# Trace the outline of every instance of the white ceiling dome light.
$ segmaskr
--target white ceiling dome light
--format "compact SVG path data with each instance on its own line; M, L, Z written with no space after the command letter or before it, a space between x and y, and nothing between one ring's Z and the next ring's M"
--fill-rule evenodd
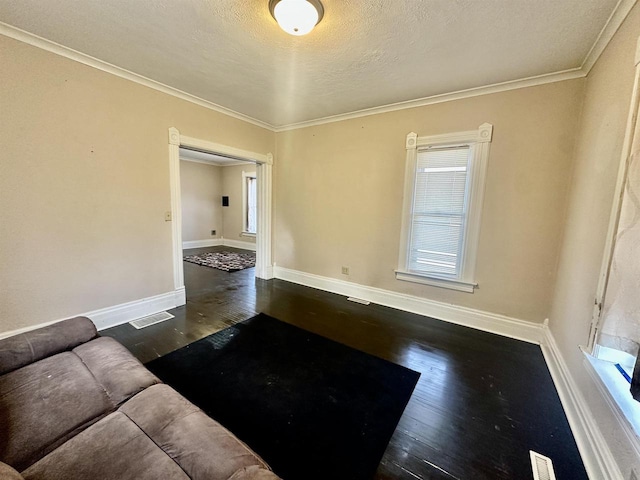
M284 31L292 35L300 36L308 33L319 23L323 16L324 10L320 0L270 0L269 7L272 15Z

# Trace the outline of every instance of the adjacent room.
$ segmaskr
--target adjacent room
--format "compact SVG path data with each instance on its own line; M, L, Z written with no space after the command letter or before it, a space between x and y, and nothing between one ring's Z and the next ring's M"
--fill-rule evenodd
M640 251L639 202L640 9L635 0L490 1L394 0L190 0L168 2L0 0L0 280L0 478L11 480L109 479L298 480L478 479L637 480L640 476Z
M245 320L255 313L250 309L240 308L238 302L231 302L228 293L230 288L236 288L238 279L251 284L255 277L257 218L257 177L256 164L210 153L180 148L180 219L172 218L173 223L180 223L184 282L186 301L192 303L201 302L196 314L205 316L212 303L200 301L220 292L226 297L216 304L215 315L207 322L214 332L222 325L228 326L240 320ZM164 311L161 316L144 317L153 322L161 322L169 317Z

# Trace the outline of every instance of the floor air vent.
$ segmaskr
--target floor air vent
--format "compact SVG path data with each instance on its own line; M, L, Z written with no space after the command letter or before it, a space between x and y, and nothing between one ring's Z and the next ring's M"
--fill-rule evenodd
M155 314L143 317L129 322L131 325L137 329L140 329L174 318L174 316L166 312L160 312Z
M348 297L347 300L350 301L361 304L365 305L369 305L370 303L370 302L366 300L353 297Z
M536 452L530 451L530 455L531 459L534 480L556 480L551 459Z

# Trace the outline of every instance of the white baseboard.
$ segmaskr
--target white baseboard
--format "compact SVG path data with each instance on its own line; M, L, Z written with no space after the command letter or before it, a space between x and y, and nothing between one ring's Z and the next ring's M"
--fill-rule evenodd
M543 325L492 313L435 301L423 298L345 281L298 271L276 266L274 270L274 277L280 279L346 296L359 298L378 304L426 316L512 338L538 344L543 340Z
M132 320L173 308L186 303L186 295L184 287L183 288L167 293L145 298L138 300L88 312L73 314L60 319L6 332L0 333L0 339L23 333L56 323L68 318L79 316L85 316L91 319L99 331L128 322Z
M114 306L88 312L82 315L86 316L92 320L99 331L109 328L149 315L174 308L186 304L186 289L183 287L174 291Z
M224 238L223 237L222 242L223 246L228 246L243 249L249 250L256 251L256 243L249 242Z
M187 304L186 303L186 287L184 286L177 289L174 291L175 299L175 306L179 306Z
M180 303L185 296L185 291L184 287L175 291L122 304L94 311L84 314L92 320L98 330L101 330L125 323L135 319L170 309L185 303L185 302Z
M216 238L214 239L209 239L190 241L183 241L182 246L183 249L199 248L206 247L222 245L222 238Z
M587 472L590 479L607 480L619 480L623 478L609 447L601 432L587 403L579 388L573 379L561 353L549 328L545 324L544 331L544 338L541 344L542 351L560 398Z
M185 249L199 248L215 246L228 246L243 249L249 250L256 251L256 244L251 242L242 241L223 238L218 238L216 239L210 239L190 241L184 241L182 244L183 251Z

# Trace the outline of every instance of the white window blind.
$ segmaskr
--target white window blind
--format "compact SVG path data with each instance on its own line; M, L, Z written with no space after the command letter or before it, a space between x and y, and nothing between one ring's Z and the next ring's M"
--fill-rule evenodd
M465 232L466 228L468 200L467 196L471 148L467 145L445 148L434 148L419 151L417 156L413 207L412 212L408 264L409 272L456 278L460 277Z

